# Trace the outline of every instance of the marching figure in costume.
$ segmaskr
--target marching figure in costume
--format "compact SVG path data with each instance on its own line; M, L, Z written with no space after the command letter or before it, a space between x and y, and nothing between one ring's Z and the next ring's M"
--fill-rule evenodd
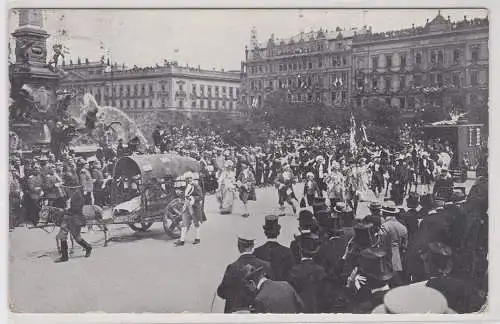
M308 171L307 175L307 179L304 185L304 189L303 198L307 204L307 205L312 206L315 197L322 197L322 193L317 183L314 178L314 173Z
M84 198L82 186L78 185L76 186L65 186L66 193L68 198L66 212L60 226L60 230L56 237L61 243L61 257L54 262L65 262L69 260L68 251L68 245L67 241L68 233L70 233L77 243L85 249L85 257L90 257L92 249L91 245L84 240L81 236L81 228L87 224L83 214Z
M285 216L284 209L285 209L284 204L286 202L292 206L293 211L294 215L296 212L296 208L293 202L293 199L297 200L293 190L294 177L290 166L286 164L283 167L283 171L279 175L276 180L276 186L278 190L279 202L281 213L279 216Z
M239 199L243 202L244 208L244 213L241 215L244 217L249 217L248 209L247 205L248 201L256 201L255 184L255 178L246 161L243 161L241 164L242 169L238 176L237 184L239 189Z
M203 192L200 185L192 181L194 176L192 172L185 172L184 178L186 182L186 186L184 194L185 203L184 204L184 210L181 229L181 236L179 240L174 244L177 246L183 246L185 243L185 238L189 225L193 222L196 229L196 236L193 242L194 246L195 245L200 243L200 224L204 221L203 216Z
M228 214L232 213L235 196L235 190L236 186L235 179L235 173L233 169L233 161L226 161L224 170L220 174L218 180L219 188L217 193L217 197L220 205L219 204L220 214Z
M345 179L344 175L340 171L340 166L338 162L334 161L331 163L332 169L331 173L327 175L326 181L328 198L330 199L330 205L332 209L335 206L337 202L345 202Z

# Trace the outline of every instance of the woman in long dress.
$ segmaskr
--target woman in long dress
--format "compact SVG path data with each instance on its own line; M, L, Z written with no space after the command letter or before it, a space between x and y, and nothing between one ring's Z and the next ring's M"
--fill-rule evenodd
M228 214L232 213L235 196L236 184L235 172L233 168L233 162L229 160L225 162L224 169L220 174L218 180L218 191L217 196L220 206L219 204L220 214Z
M237 183L239 190L239 197L242 202L244 206L244 213L241 215L244 217L249 217L248 206L247 207L248 201L256 201L255 184L255 177L253 173L249 168L248 162L244 161L241 164L242 169L238 176Z

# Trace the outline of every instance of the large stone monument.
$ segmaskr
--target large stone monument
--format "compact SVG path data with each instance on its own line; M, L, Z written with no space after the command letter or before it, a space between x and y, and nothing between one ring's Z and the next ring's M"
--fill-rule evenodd
M47 64L47 39L49 35L43 28L43 18L41 9L19 9L19 26L12 34L16 41L15 56L15 62L9 66L9 77L11 85L10 97L14 100L9 108L10 112L9 118L11 139L17 136L17 140L11 141L11 150L31 151L35 146L45 150L50 147L51 137L48 122L50 114L54 114L57 109L57 102L56 91L59 81L59 75L55 69Z

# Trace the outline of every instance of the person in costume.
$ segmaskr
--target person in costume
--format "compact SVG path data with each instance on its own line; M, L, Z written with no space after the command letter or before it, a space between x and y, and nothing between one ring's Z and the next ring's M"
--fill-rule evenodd
M228 214L232 213L235 196L236 184L235 173L233 169L233 162L229 160L225 162L224 170L222 170L219 176L218 181L218 188L217 197L219 201L219 208L221 214Z
M241 165L241 171L238 176L237 180L237 184L239 191L239 197L243 204L244 208L244 213L241 215L244 217L249 217L250 215L248 211L248 201L256 201L255 184L255 178L253 172L250 170L248 162L242 160Z

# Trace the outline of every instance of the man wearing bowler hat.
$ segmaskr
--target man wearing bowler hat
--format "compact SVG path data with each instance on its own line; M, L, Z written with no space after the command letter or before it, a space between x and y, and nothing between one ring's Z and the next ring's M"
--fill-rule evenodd
M279 223L279 217L275 215L269 215L265 217L265 224L263 225L264 233L267 238L267 242L255 249L254 253L257 258L269 262L271 266L274 275L274 279L280 281L287 280L291 269L295 264L295 259L290 249L278 243L276 238L280 235L281 226Z
M250 290L255 292L256 295L250 310L254 313L275 313L280 314L301 313L304 309L304 304L300 297L293 287L287 281L275 281L268 278L262 266L257 268L249 264L243 267L244 277L248 284Z
M320 245L319 237L315 235L305 236L300 238L299 243L301 258L300 263L294 266L292 269L288 280L300 296L303 301L305 306L304 313L320 313L324 311L327 306L323 303L327 300L326 297L325 285L326 273L325 269L314 261L314 258L319 251Z
M402 254L406 252L408 240L408 233L406 227L399 222L396 217L400 211L398 207L396 207L395 203L388 200L382 209L383 218L382 219L382 224L379 233L380 243L380 247L382 247L391 258L393 270L395 271L395 275L393 278L393 285L396 286L402 284L400 273L403 271L403 267Z
M238 249L240 253L240 257L234 262L227 266L222 281L218 287L217 294L221 299L226 299L224 313L231 313L242 310L248 310L250 306L253 302L255 297L255 291L250 290L245 279L246 274L243 269L246 265L250 265L256 268L262 267L264 273L270 278L274 278L271 267L269 263L258 258L253 254L255 238L249 233L244 233L239 236L237 242Z

